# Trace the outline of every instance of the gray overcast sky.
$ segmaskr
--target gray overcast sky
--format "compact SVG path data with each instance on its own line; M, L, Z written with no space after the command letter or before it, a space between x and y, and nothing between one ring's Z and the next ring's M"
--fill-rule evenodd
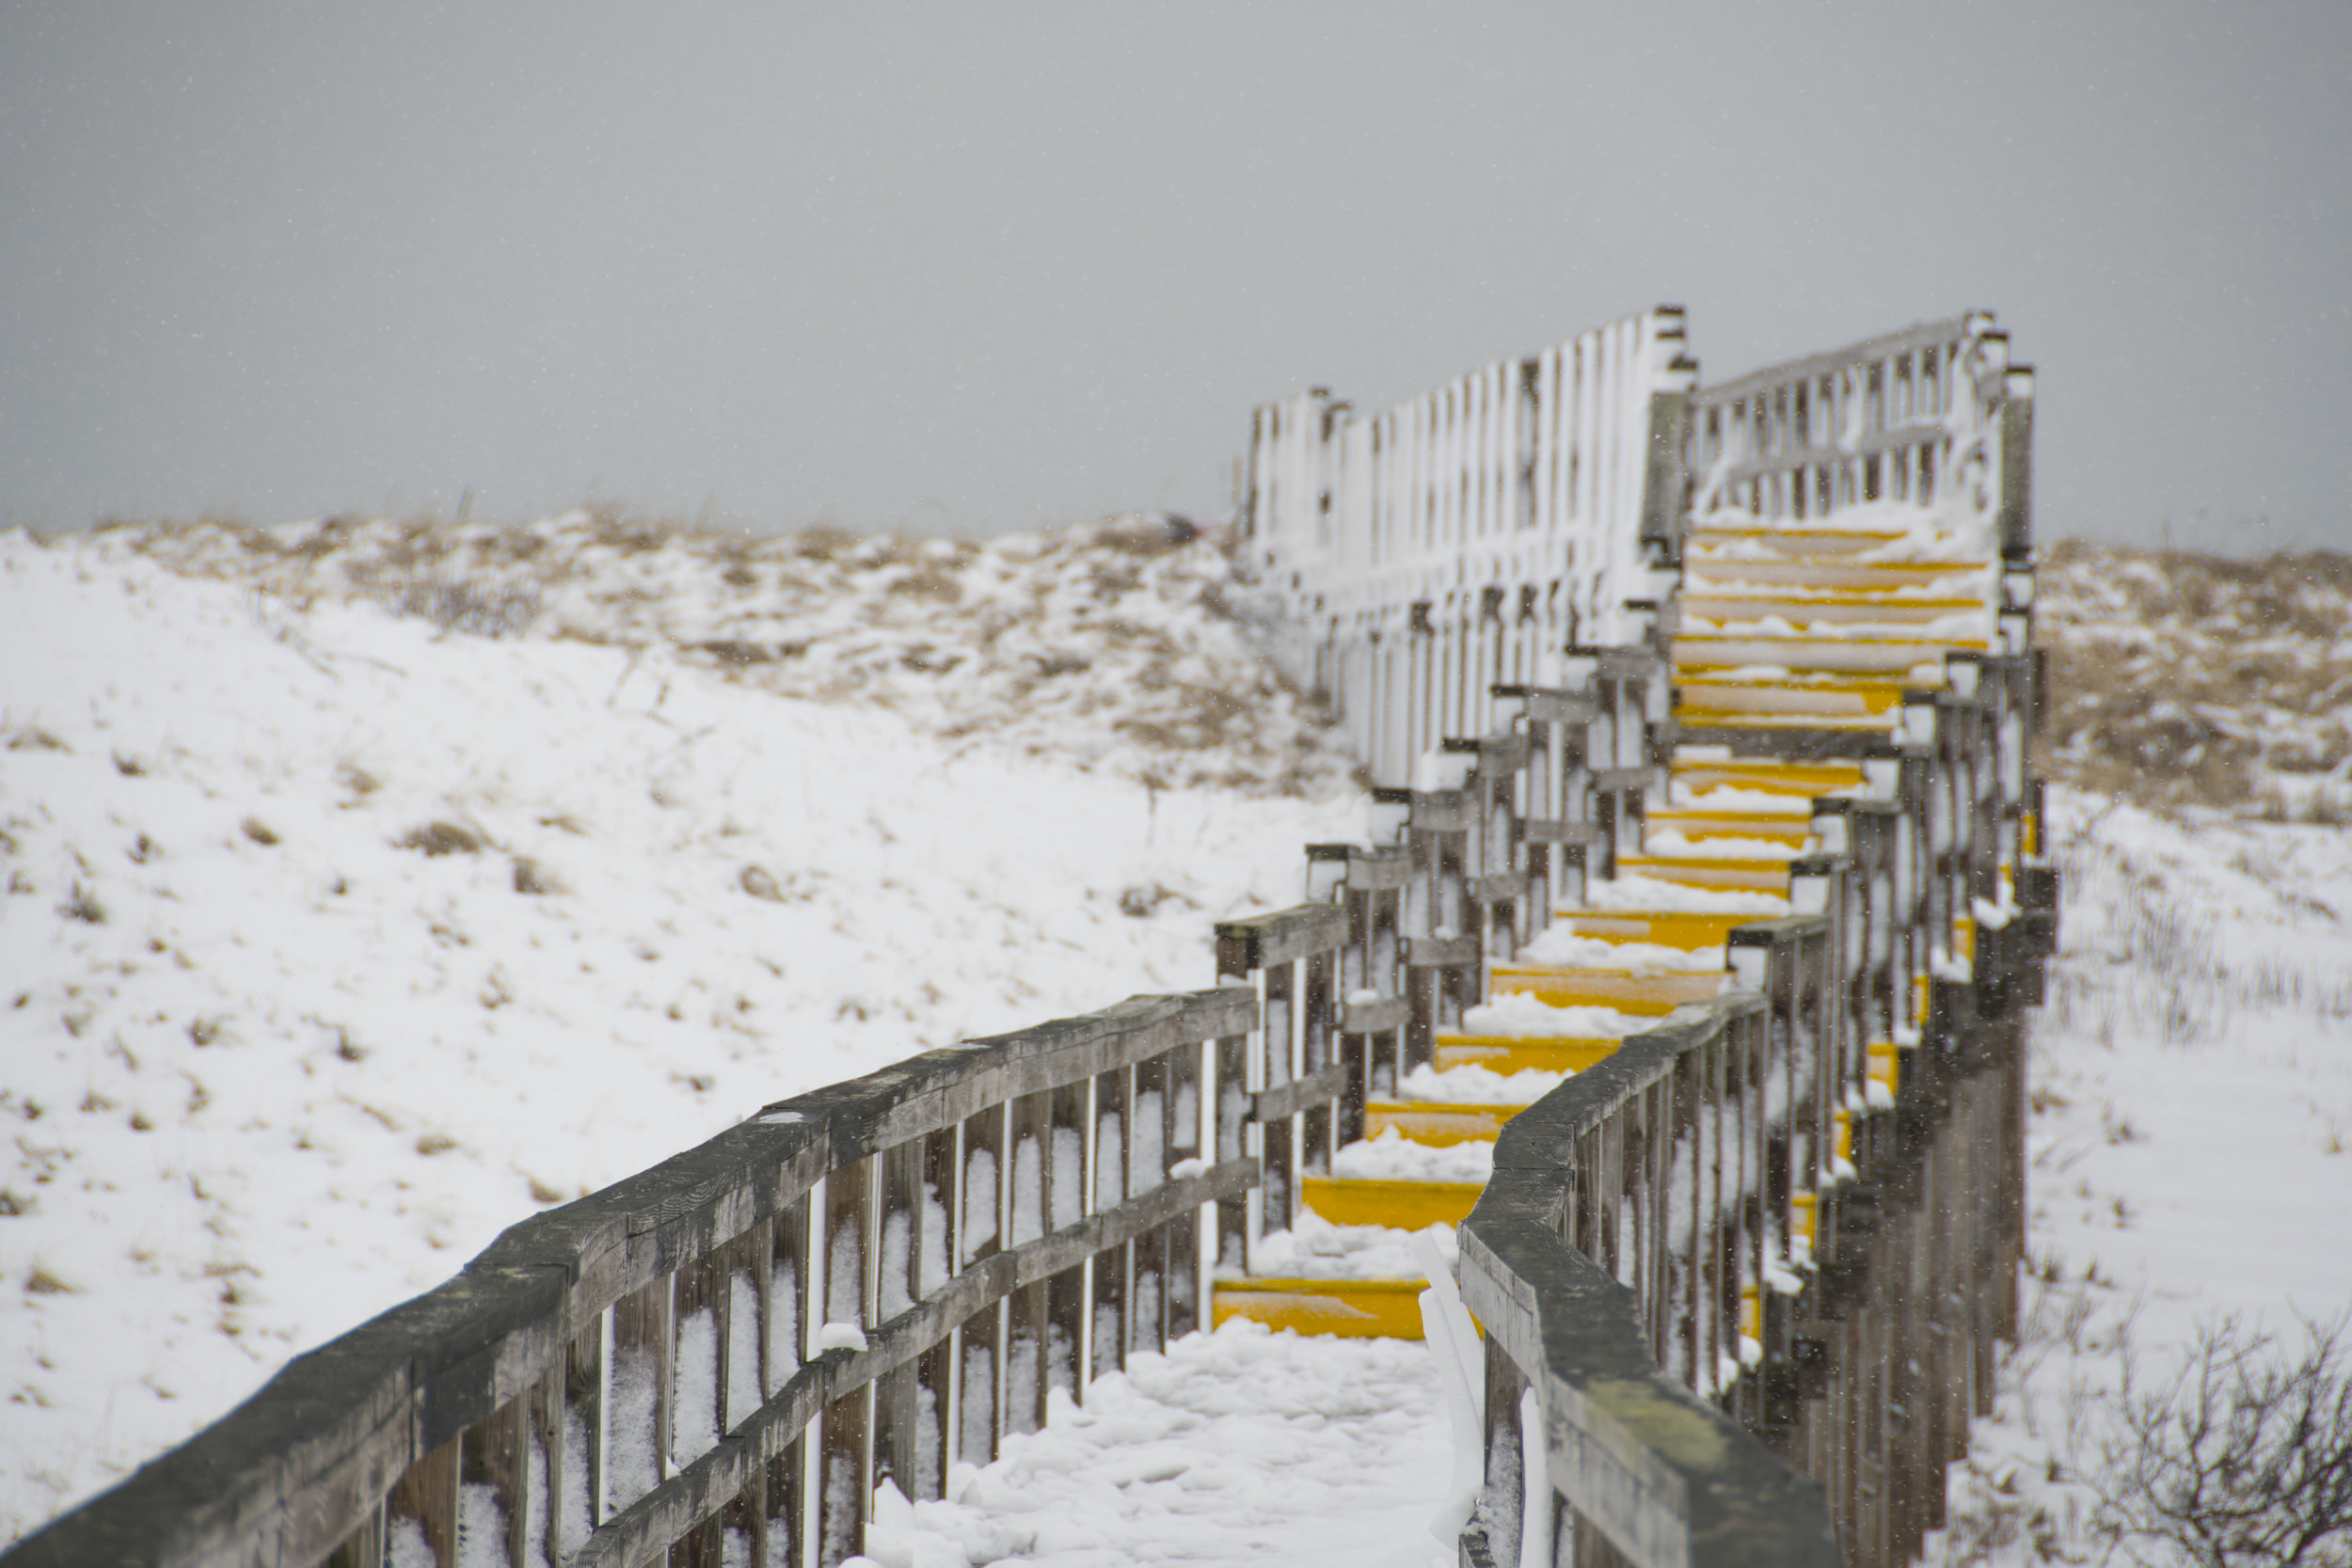
M0 518L47 527L217 508L273 522L340 509L430 508L519 519L587 497L752 524L984 532L1150 505L1221 517L1251 404L1322 382L1370 408L1656 301L1683 302L1708 378L1974 305L1995 308L2041 374L2037 471L2042 532L2216 544L2352 544L2352 4L1582 5L618 5L0 4Z

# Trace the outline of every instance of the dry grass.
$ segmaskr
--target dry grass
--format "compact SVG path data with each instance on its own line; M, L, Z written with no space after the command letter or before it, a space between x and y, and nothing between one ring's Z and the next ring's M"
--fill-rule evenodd
M531 525L344 517L269 531L224 518L110 526L93 544L245 588L255 617L301 651L303 612L311 605L359 602L434 623L445 634L565 639L663 655L781 696L885 706L943 738L1109 768L1153 786L1219 785L1258 793L1319 793L1345 785L1354 768L1316 700L1291 688L1265 655L1268 610L1216 544L1152 514L979 541L853 535L834 528L764 538L593 507Z
M2352 556L2322 550L2245 562L2190 551L2133 549L2063 541L2047 550L2041 576L2036 634L2049 654L2050 703L2042 741L2042 771L2054 780L2158 808L2192 807L2274 819L2339 822L2352 815Z

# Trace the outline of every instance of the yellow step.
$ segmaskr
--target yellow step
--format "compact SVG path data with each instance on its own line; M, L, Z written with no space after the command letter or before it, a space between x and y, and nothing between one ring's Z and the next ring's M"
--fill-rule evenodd
M1904 684L1897 682L1849 682L1836 685L1684 680L1677 689L1676 717L1684 729L1711 726L1891 730L1899 721Z
M1784 558L1746 558L1711 554L1702 549L1686 554L1683 593L1704 594L1721 586L1769 586L1791 591L1808 600L1824 599L1834 602L1850 594L1858 598L1871 598L1902 589L1950 590L1964 595L1969 580L1982 581L1990 575L1987 563L1876 563Z
M1619 871L1694 888L1720 891L1767 892L1785 895L1788 890L1788 863L1786 860L1744 859L1676 859L1644 856L1620 858ZM1747 921L1770 917L1747 915Z
M1436 1223L1459 1224L1468 1217L1483 1189L1483 1183L1349 1179L1309 1176L1301 1180L1301 1196L1305 1206L1334 1225L1382 1227L1416 1231Z
M1673 973L1638 974L1617 970L1565 968L1513 963L1493 966L1490 990L1499 994L1531 994L1550 1006L1599 1006L1645 1016L1663 1016L1681 1005L1712 997L1720 991L1724 976L1711 973L1692 974Z
M1524 1070L1574 1073L1586 1069L1612 1054L1622 1042L1614 1038L1562 1037L1531 1038L1440 1034L1435 1039L1435 1066L1438 1071L1474 1065L1503 1075Z
M1442 1147L1470 1142L1494 1142L1503 1124L1524 1106L1507 1104L1372 1101L1366 1105L1363 1138L1371 1140L1392 1129L1407 1141L1429 1146Z
M1803 549L1829 556L1877 548L1908 536L1908 531L1895 527L1846 528L1808 527L1801 523L1760 522L1752 526L1720 526L1703 523L1692 529L1688 536L1689 544L1701 549L1722 545L1746 546L1759 543L1789 550Z
M1797 675L1905 677L1919 665L1939 665L1947 653L1963 650L1986 651L1991 641L1982 636L1924 639L1909 635L1861 635L1846 638L1746 633L1723 635L1686 633L1676 637L1671 662L1677 680L1687 685L1711 674L1759 665L1783 666ZM1768 689L1783 689L1777 682L1765 682Z
M1644 819L1647 830L1677 832L1692 843L1722 839L1757 839L1779 843L1801 849L1811 836L1811 822L1805 818L1759 816L1737 813L1671 809L1647 813Z
M1772 617L1801 627L1809 624L1895 626L1928 624L1961 614L1988 611L1994 608L1988 599L1977 596L1929 596L1861 590L1833 591L1829 593L1695 592L1686 588L1677 600L1683 624L1700 620L1715 626Z
M1419 1295L1428 1286L1422 1279L1325 1280L1271 1278L1218 1282L1213 1290L1212 1326L1238 1318L1263 1323L1277 1330L1292 1329L1305 1335L1419 1339L1423 1337Z
M1724 945L1731 929L1763 917L1753 914L1684 911L1581 911L1573 909L1555 911L1555 922L1565 922L1574 935L1619 943L1643 942L1692 951Z
M1693 792L1727 787L1795 797L1814 798L1861 786L1866 781L1865 769L1856 762L1806 763L1756 758L1711 759L1677 757L1671 763L1673 779Z

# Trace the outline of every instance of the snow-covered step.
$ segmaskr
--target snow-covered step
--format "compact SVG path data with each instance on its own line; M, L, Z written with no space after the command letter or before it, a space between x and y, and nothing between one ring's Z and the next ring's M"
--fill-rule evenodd
M1799 853L1813 840L1809 816L1766 816L1746 812L1666 809L1648 813L1644 819L1645 830L1653 843L1658 836L1669 835L1691 842L1763 841L1785 846Z
M1392 1131L1407 1140L1438 1148L1464 1142L1494 1142L1505 1122L1524 1107L1514 1105L1418 1101L1372 1101L1365 1107L1365 1131L1368 1137Z
M1277 1331L1287 1329L1311 1337L1423 1338L1419 1295L1428 1284L1423 1278L1342 1279L1255 1276L1244 1280L1217 1282L1212 1297L1213 1325L1239 1318L1261 1323Z
M1762 917L1754 912L1664 910L1597 910L1571 907L1554 911L1555 929L1563 925L1577 937L1628 946L1654 946L1691 952L1723 948L1732 928Z
M1677 601L1677 637L1742 634L1779 636L1808 635L1828 639L1908 633L1928 641L1965 635L1989 636L1996 629L1999 604L1973 597L1855 590L1826 595L1797 594L1787 589L1716 585L1686 592Z
M1622 1037L1548 1037L1439 1032L1435 1040L1436 1060L1440 1069L1481 1068L1498 1073L1538 1072L1570 1074L1587 1069L1613 1054L1622 1043Z
M1567 968L1513 962L1490 967L1491 988L1498 996L1523 995L1554 1008L1605 1008L1644 1017L1663 1017L1680 1006L1711 998L1722 990L1724 976L1719 973L1637 972L1597 968Z
M1810 762L1774 758L1735 757L1724 748L1686 745L1679 747L1669 769L1676 802L1689 805L1714 799L1737 798L1745 802L1760 798L1775 798L1793 802L1859 790L1867 784L1867 773L1859 762L1840 761Z
M1958 651L1986 652L1994 645L1990 634L1925 640L1907 634L1884 634L1858 629L1851 636L1681 634L1675 639L1672 662L1680 685L1696 676L1768 669L1800 677L1815 673L1900 676L1914 686L1942 687L1941 662L1947 653ZM1760 684L1770 685L1788 676L1776 674L1753 677Z
M1621 857L1620 867L1652 879L1698 890L1768 894L1785 897L1789 887L1788 857L1764 857L1678 859L1645 855ZM1771 918L1752 913L1745 918Z
M1457 1225L1468 1217L1485 1185L1485 1180L1462 1181L1306 1177L1301 1181L1301 1199L1311 1211L1337 1225L1375 1226L1416 1231L1433 1224Z
M1711 727L1891 731L1899 723L1903 693L1916 685L1905 680L1874 679L1864 676L1822 677L1793 676L1787 672L1737 678L1719 673L1686 678L1677 684L1676 717L1685 732Z
M1769 586L1825 598L1848 590L1871 594L1912 593L1924 594L1965 592L1990 598L1996 571L1989 562L1899 563L1836 562L1762 552L1742 556L1719 555L1701 550L1685 555L1684 588L1703 592L1733 586Z

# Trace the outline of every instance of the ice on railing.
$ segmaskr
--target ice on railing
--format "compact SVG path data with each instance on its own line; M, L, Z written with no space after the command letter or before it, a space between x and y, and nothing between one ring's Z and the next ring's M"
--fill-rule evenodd
M1131 1167L1133 1174L1131 1187L1133 1194L1141 1195L1162 1184L1166 1161L1163 1097L1158 1090L1140 1092L1136 1099Z
M757 1348L759 1323L757 1291L754 1278L745 1271L734 1270L727 1275L728 1323L726 1407L721 1426L731 1431L760 1405Z
M778 1257L771 1271L770 1312L768 1322L768 1393L772 1396L802 1367L797 1264L787 1257Z
M1053 1130L1053 1204L1051 1221L1053 1228L1059 1229L1076 1223L1082 1216L1083 1139L1076 1128L1057 1127Z
M526 1518L532 1521L546 1521L549 1516L550 1492L549 1455L542 1429L536 1421L525 1421L525 1496ZM523 1568L549 1568L546 1531L535 1526L531 1529Z
M936 1390L918 1383L915 1395L917 1413L914 1438L914 1465L924 1492L936 1492L945 1479L945 1456L941 1439L942 1426Z
M566 1403L564 1413L563 1511L560 1525L560 1546L567 1557L584 1544L594 1527L594 1511L590 1489L591 1432L588 1411L577 1403Z
M688 1464L716 1446L721 1411L718 1407L719 1350L717 1314L713 1307L707 1306L681 1319L676 1325L673 1394L673 1453L678 1465Z
M1124 1142L1121 1117L1116 1110L1101 1112L1097 1119L1094 1207L1097 1212L1117 1207L1126 1196L1124 1179Z
M1617 1245L1618 1283L1629 1290L1638 1290L1641 1283L1640 1268L1641 1249L1635 1244L1640 1232L1635 1196L1630 1190L1622 1195L1619 1207Z
M481 1482L468 1482L460 1487L457 1537L453 1568L509 1568L508 1543L508 1512L500 1500L497 1486Z
M947 1213L935 1183L925 1183L920 1269L917 1283L918 1294L927 1300L946 1287L951 1276L947 1257Z
M1020 1139L1012 1154L1011 1221L1007 1243L1015 1247L1045 1234L1042 1158L1042 1143L1033 1135Z
M1139 1268L1135 1276L1132 1320L1136 1348L1156 1348L1154 1325L1159 1323L1162 1310L1162 1276L1159 1270Z
M966 1155L961 1238L964 1259L968 1261L980 1247L995 1241L998 1231L997 1164L993 1151L977 1148Z
M910 1276L912 1261L912 1217L903 1212L890 1213L882 1228L878 1308L880 1318L885 1322L912 1308L914 1300Z
M434 1550L421 1525L413 1518L402 1517L391 1522L387 1555L388 1568L440 1568L437 1555Z
M958 1404L961 1427L957 1447L961 1453L985 1455L991 1451L995 1401L993 1344L965 1343Z
M1005 1431L1009 1432L1027 1432L1036 1430L1038 1404L1041 1389L1041 1349L1035 1332L1009 1334L1006 1364ZM986 1451L984 1437L981 1451Z
M834 1232L825 1263L825 1314L828 1323L859 1323L864 1318L863 1285L866 1261L859 1227L844 1227Z
M651 1491L660 1481L660 1448L657 1430L659 1369L654 1352L647 1345L617 1345L613 1353L605 1450L606 1502L609 1514L618 1513Z

